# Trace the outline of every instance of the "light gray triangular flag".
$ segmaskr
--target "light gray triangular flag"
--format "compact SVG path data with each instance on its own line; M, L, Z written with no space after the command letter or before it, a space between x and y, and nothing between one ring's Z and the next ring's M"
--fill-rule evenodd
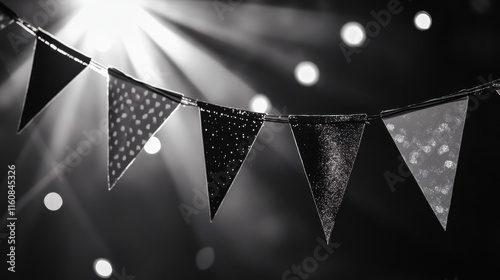
M451 202L453 188L460 151L462 136L466 118L468 103L468 96L458 100L408 113L383 118L386 127L429 204L445 231Z

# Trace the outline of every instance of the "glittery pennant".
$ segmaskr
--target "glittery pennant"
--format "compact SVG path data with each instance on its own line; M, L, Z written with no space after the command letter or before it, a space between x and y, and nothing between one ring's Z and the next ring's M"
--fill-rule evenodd
M232 108L223 107L203 102L198 102L200 113L205 161L211 220L213 219L246 158L263 124L265 115Z
M448 214L450 207L455 176L459 157L462 135L465 123L468 103L468 96L459 100L400 115L383 118L387 129L419 186L441 225L446 230Z
M290 116L289 120L293 134L311 190L327 242L329 242L334 223L345 192L358 150L364 129L366 117L365 113L356 115L322 116Z
M110 190L113 187L142 150L146 143L161 127L168 118L178 107L181 95L164 90L152 87L127 76L115 69L109 69L108 91L109 137L108 164L108 186ZM166 96L172 96L168 99Z
M49 34L40 29L37 32L37 38L31 75L24 103L23 110L18 130L20 132L43 110L48 106L48 105L66 85L70 83L81 71L83 71L90 62L89 58L59 42Z

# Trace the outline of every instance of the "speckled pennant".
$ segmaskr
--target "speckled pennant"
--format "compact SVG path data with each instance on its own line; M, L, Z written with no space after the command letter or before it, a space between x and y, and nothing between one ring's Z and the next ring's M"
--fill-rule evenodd
M310 187L327 242L329 242L334 223L345 192L358 150L364 129L366 117L365 113L356 115L322 116L290 116L289 121Z
M168 92L163 90L146 85L129 77L115 69L109 69L108 94L109 118L109 139L108 162L108 186L110 190L113 187L142 150L147 141L156 133L171 114L178 108L180 95L174 93L162 94ZM173 99L167 98L166 96L177 96Z
M245 160L263 124L265 115L258 113L231 108L223 107L199 101L201 121L204 149L208 192L210 207L210 216L212 221L214 218L224 198L227 193Z
M459 157L462 135L465 123L468 103L468 96L459 100L404 114L383 118L385 125L410 170L441 225L446 230L448 215L450 207L455 176Z

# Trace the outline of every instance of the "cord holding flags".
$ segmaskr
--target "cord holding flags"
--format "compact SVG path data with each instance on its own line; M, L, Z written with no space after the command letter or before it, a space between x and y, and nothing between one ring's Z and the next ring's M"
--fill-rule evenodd
M365 125L378 120L382 120L442 227L446 228L466 117L468 97L479 95L492 88L500 92L500 79L485 83L479 86L412 105L383 111L377 114L325 115L318 116L304 115L276 115L226 107L187 97L180 93L155 87L134 78L112 67L107 67L61 42L43 29L35 27L18 17L16 13L0 2L0 30L15 22L37 37L32 69L18 130L19 134L46 108L66 86L88 67L107 78L108 112L108 189L113 188L143 149L145 144L182 105L199 108L205 163L207 188L210 210L210 220L214 219L265 122L289 123L327 242L330 237L361 143ZM55 64L63 67L50 67Z

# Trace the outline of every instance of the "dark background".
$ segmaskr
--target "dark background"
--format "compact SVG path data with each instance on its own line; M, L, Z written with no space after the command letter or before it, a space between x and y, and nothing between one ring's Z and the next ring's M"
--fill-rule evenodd
M141 154L112 191L107 191L105 139L93 146L93 151L61 178L55 177L54 166L65 159L86 138L83 132L98 129L100 121L106 118L106 79L88 69L75 79L41 115L19 136L16 132L31 68L34 41L31 37L16 53L9 41L8 33L24 34L19 26L13 25L0 32L0 130L1 234L6 234L7 165L16 164L17 225L16 230L16 278L6 272L7 241L0 238L2 279L98 279L92 267L96 258L107 258L118 273L141 279L281 279L285 271L311 257L323 233L290 130L287 126L271 126L272 138L258 139L260 150L254 148L252 160L244 165L213 222L209 222L208 207L190 216L188 225L178 207L193 206L194 190L205 192L205 176L198 110L192 107L180 108L158 133L163 149L156 155ZM349 20L364 24L374 20L369 11L386 9L388 1L244 1L220 19L210 1L141 1L142 8L200 52L187 48L179 51L172 40L140 54L156 62L148 72L135 66L121 45L115 43L109 53L96 53L85 45L85 37L72 38L69 32L57 35L82 5L82 0L59 1L61 11L50 17L43 29L106 65L112 65L129 74L186 95L227 106L248 109L251 95L262 92L269 97L275 110L283 113L310 114L378 113L383 110L408 105L473 87L500 76L500 5L488 0L450 1L400 1L403 10L348 63L340 50L340 27ZM366 127L351 178L333 230L331 242L341 245L306 279L477 279L481 277L498 278L500 251L498 211L500 149L498 143L500 96L491 93L487 98L471 100L462 143L447 231L442 229L413 178L409 176L391 188L384 176L387 171L398 175L399 153L381 121L375 121ZM293 72L295 65L304 60L315 62L320 71L320 80L315 86L305 87L296 82ZM32 24L36 12L43 11L39 1L3 1ZM428 31L416 30L412 17L421 9L431 13L434 22ZM214 264L206 270L198 269L196 255L204 247L211 247L215 255ZM44 207L43 198L48 192L58 192L65 202L59 211L51 212Z

